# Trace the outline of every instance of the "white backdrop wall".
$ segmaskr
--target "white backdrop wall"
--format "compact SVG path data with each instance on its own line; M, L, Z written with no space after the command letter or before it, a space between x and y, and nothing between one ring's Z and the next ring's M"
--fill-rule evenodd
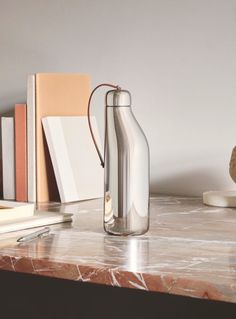
M228 172L228 164L233 146L236 145L236 0L129 0L124 1L108 0L0 0L0 113L13 109L14 103L26 101L26 78L28 73L41 72L78 72L91 74L93 86L104 81L118 84L131 91L133 98L133 110L145 132L149 141L151 154L151 192L193 195L200 195L204 190L215 189L236 189L235 185L230 179ZM102 128L102 111L104 91L94 100L100 126Z

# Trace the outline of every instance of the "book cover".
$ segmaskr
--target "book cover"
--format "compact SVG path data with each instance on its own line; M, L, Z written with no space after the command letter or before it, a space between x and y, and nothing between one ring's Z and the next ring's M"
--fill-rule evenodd
M18 219L11 220L7 220L0 223L0 234L15 231L23 230L31 228L39 227L61 223L67 222L71 222L73 214L65 213L52 212L46 211L45 212L41 211L36 211L32 216L26 217Z
M12 220L30 217L34 215L34 204L30 203L32 204L21 202L16 202L12 201L0 200L0 226L2 222L8 221L12 221Z
M9 200L15 200L15 160L14 137L14 118L12 117L2 117L1 121L2 127L2 165L3 187L3 198Z
M73 117L47 117L42 120L45 133L53 165L59 191L61 200L63 203L68 202L103 197L103 169L100 164L89 130L87 116L75 116ZM94 134L100 148L100 140L95 117L91 117Z
M25 202L28 200L27 179L27 137L26 108L26 104L15 104L15 114L14 118L15 122L15 185L15 196L17 201Z
M35 87L35 74L29 74L27 81L27 173L28 195L28 202L36 202L36 151L35 120L35 94L36 96Z
M35 98L35 115L31 109L31 115L32 119L28 119L28 123L35 120L35 139L29 147L28 156L29 166L33 176L34 170L33 164L35 167L35 178L32 178L32 182L35 183L35 197L38 202L57 201L60 199L53 169L46 141L44 135L41 121L43 117L50 116L70 116L87 115L87 105L90 93L90 79L88 75L74 74L63 74L43 73L35 75L35 91L30 93L32 94L31 99ZM34 133L32 124L31 133L28 128L28 137L30 133L33 140ZM30 192L30 184L29 182L28 187ZM33 159L35 155L35 160Z

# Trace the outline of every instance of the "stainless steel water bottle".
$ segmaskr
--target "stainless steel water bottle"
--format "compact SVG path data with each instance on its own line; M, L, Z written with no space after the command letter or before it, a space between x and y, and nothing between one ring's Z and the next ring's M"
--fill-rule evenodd
M115 235L139 235L147 232L149 225L149 149L147 140L131 109L131 95L129 91L118 88L114 90L108 91L106 95L104 152L105 156L103 164L105 176L104 205L104 228L107 233Z

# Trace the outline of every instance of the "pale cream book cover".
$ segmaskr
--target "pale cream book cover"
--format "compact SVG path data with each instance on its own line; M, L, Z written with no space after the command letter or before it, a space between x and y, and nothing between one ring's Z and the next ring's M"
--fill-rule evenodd
M87 116L76 116L74 117L49 117L43 118L43 125L53 165L61 200L62 203L102 197L104 186L103 169L100 164L89 130ZM101 149L101 145L97 125L95 117L91 117L91 121L96 140Z
M2 152L2 164L3 186L3 198L7 200L15 200L15 151L14 144L15 146L14 135L14 118L12 117L3 117L1 118Z
M3 223L1 222L17 220L23 218L27 218L33 216L34 212L34 205L33 203L29 203L12 201L0 200L0 225Z

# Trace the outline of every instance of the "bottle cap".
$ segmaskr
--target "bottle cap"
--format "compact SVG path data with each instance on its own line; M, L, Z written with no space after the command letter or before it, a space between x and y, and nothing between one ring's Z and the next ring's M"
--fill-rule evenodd
M111 90L107 92L106 97L106 106L112 106L116 107L125 106L131 106L131 96L130 91L117 89L118 90Z

